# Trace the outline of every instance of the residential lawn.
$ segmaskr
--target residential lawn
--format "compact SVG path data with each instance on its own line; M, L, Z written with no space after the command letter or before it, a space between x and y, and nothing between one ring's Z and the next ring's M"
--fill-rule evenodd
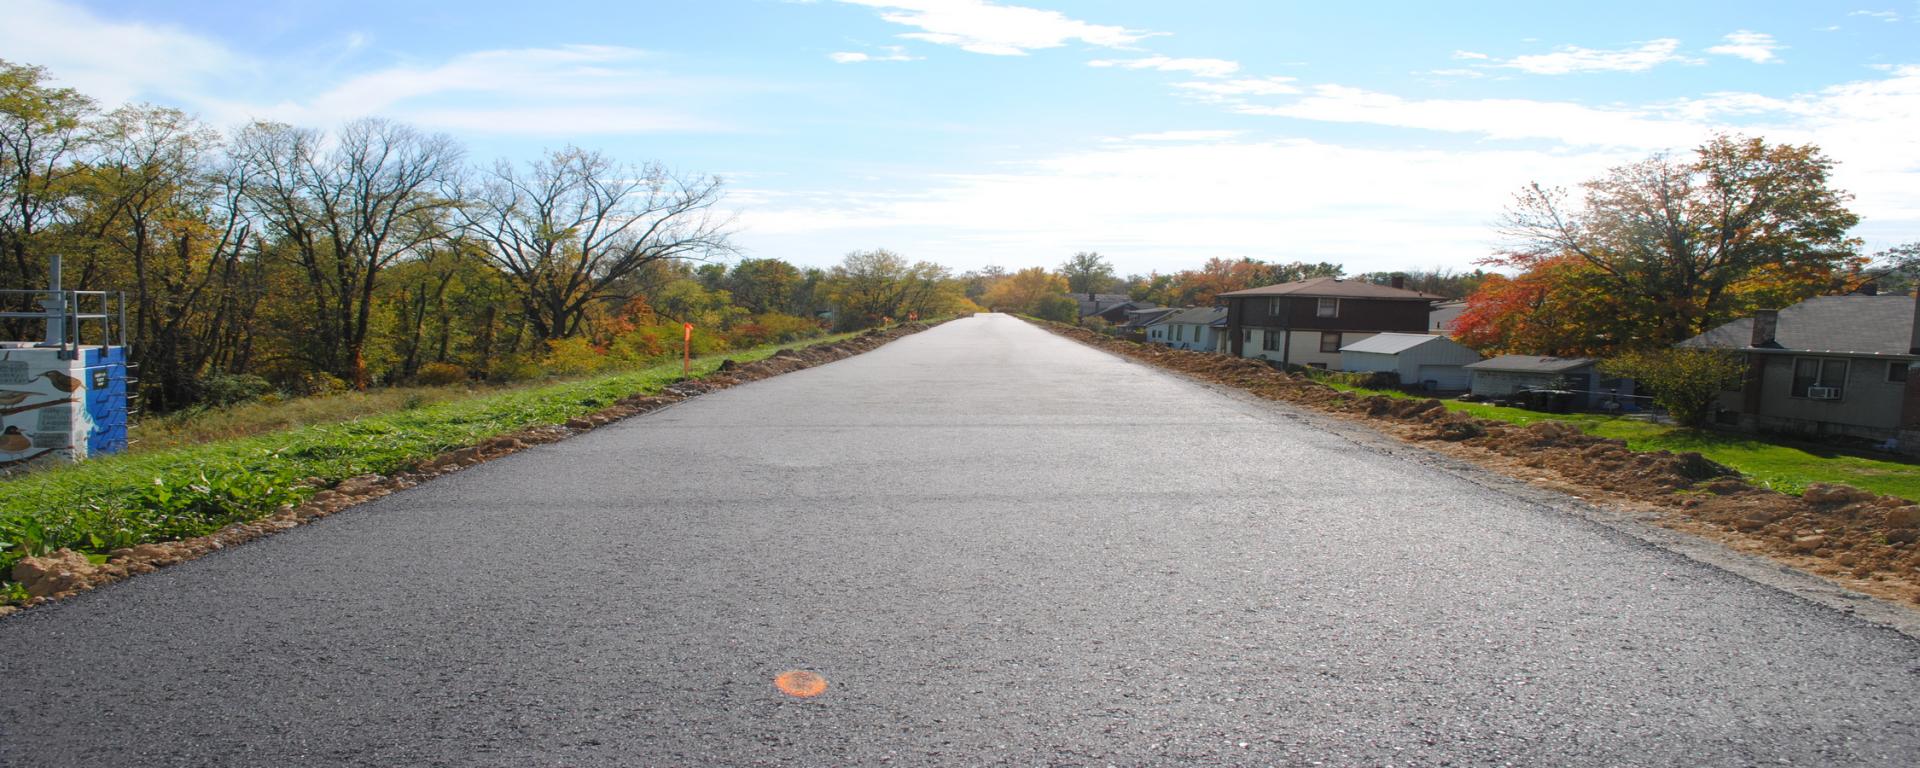
M557 424L601 409L628 395L656 392L681 378L681 364L677 361L641 369L491 393L409 408L403 400L397 410L232 439L106 457L47 469L0 482L0 579L20 557L65 547L97 556L121 547L208 534L228 524L261 518L314 492L297 486L303 478L317 477L328 484L366 473L391 474L448 451L535 426ZM699 358L692 364L695 376L711 373L726 357L742 363L763 359L789 343ZM798 343L802 346L845 340L854 334L841 334ZM0 590L0 604L11 596Z
M1584 413L1548 414L1511 407L1443 400L1447 409L1466 412L1477 417L1523 425L1537 421L1554 420L1571 423L1588 433L1602 437L1625 440L1632 450L1694 451L1745 474L1751 482L1796 495L1812 482L1841 483L1884 494L1920 500L1920 464L1849 453L1819 446L1771 442L1751 436L1685 429L1626 417ZM1416 396L1396 391L1364 389L1327 382L1334 387L1357 394L1412 398Z

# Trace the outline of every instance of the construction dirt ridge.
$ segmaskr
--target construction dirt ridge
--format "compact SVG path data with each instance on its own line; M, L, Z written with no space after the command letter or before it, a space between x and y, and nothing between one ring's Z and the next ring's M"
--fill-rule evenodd
M910 334L931 328L935 323L913 322L868 332L840 342L779 350L763 360L741 364L726 359L713 374L672 384L656 394L627 396L605 409L557 425L536 427L491 439L480 444L446 452L394 476L366 475L349 478L317 492L303 504L284 507L269 517L250 522L233 524L206 536L140 545L111 552L105 564L92 564L84 554L65 549L19 561L9 577L24 586L31 597L21 606L0 606L0 617L126 578L150 572L307 523L447 474L538 445L557 441L621 420L653 411L699 395L851 357ZM322 488L325 481L312 477L307 487Z
M1521 426L1446 409L1440 401L1358 395L1276 369L1259 360L1171 348L1115 338L1085 329L1053 323L1036 323L1062 336L1152 365L1275 400L1367 422L1382 432L1526 481L1648 516L1662 526L1715 539L1736 550L1764 555L1860 592L1913 604L1920 601L1920 508L1914 501L1843 485L1813 484L1799 497L1752 485L1734 471L1692 452L1632 451L1624 441L1592 436L1565 422L1543 421Z

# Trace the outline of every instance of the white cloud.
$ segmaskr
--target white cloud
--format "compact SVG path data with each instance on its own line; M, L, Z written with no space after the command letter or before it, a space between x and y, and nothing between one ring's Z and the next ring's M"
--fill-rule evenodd
M1233 130L1173 130L1129 135L1116 141L1179 142L1207 142L1228 140L1242 135L1245 131Z
M1782 97L1742 92L1725 92L1645 105L1596 107L1573 102L1518 99L1418 99L1338 85L1315 85L1307 95L1281 104L1258 104L1239 99L1228 102L1235 112L1327 122L1368 124L1480 136L1486 139L1544 141L1559 145L1561 152L1629 151L1642 153L1691 147L1717 132L1739 132L1778 142L1815 144L1838 162L1834 175L1836 185L1857 194L1856 210L1869 219L1890 220L1920 227L1920 188L1911 183L1920 171L1920 133L1911 129L1920 123L1920 65L1894 66L1883 79L1844 83L1815 91Z
M642 66L655 57L645 50L615 46L578 45L549 48L478 51L431 64L393 66L352 76L308 97L267 104L221 100L208 108L225 123L260 118L322 127L365 115L382 115L440 130L563 135L574 133L639 133L663 131L724 129L714 122L670 109L625 106L635 101L723 89L723 84L661 75Z
M1174 87L1198 96L1222 99L1250 96L1268 96L1301 93L1296 78L1273 76L1264 78L1237 79L1220 81L1197 81L1176 83Z
M647 68L655 55L632 47L579 45L550 48L478 51L435 62L401 64L339 78L330 72L351 63L352 54L367 47L368 39L358 31L344 36L335 59L317 65L305 58L290 65L264 62L237 53L218 42L174 27L107 20L77 6L48 0L15 0L0 31L0 49L8 59L45 65L56 82L80 90L110 106L136 100L160 101L193 110L216 125L233 125L257 118L324 127L369 114L390 117L435 130L556 135L729 129L713 121L673 109L624 106L640 100L661 103L740 88L738 84L669 75Z
M872 54L861 52L836 52L829 54L829 59L837 63L892 62L917 61L923 58L909 55L903 47L897 46L883 46L880 54Z
M1462 50L1457 50L1452 54L1452 58L1464 60L1487 60L1491 58L1488 54Z
M737 130L734 126L667 110L615 105L562 104L535 108L511 106L412 109L402 113L407 121L432 129L467 135L504 134L564 137L593 134L601 135L676 132L716 133Z
M1173 58L1157 55L1138 59L1114 60L1110 59L1089 61L1089 66L1104 68L1120 68L1134 70L1152 70L1174 72L1185 72L1195 76L1217 78L1229 77L1240 69L1240 65L1234 61L1206 58Z
M917 28L922 31L899 35L904 38L957 47L974 53L1010 56L1024 55L1033 50L1060 47L1075 41L1106 48L1125 48L1147 37L1149 33L1116 26L1100 25L1070 18L1058 12L1019 6L1003 5L985 0L839 0L845 3L881 9L881 19L891 23Z
M837 243L884 239L908 254L962 268L979 263L985 253L1001 264L1054 263L1064 254L1094 248L1113 258L1122 273L1195 267L1211 256L1340 261L1353 271L1466 264L1488 254L1493 235L1485 223L1497 218L1514 191L1529 180L1569 185L1634 157L1626 154L1499 150L1466 151L1363 149L1303 140L1247 141L1207 130L1184 142L1176 137L1104 145L986 172L941 176L913 193L846 196L832 192L752 195L756 203L740 213L745 244L766 253L817 251L807 244L830 238ZM1205 194L1167 194L1167 190L1205 190Z
M1552 53L1520 56L1505 60L1493 60L1492 66L1516 69L1530 74L1555 75L1583 72L1641 72L1666 63L1701 63L1697 60L1677 54L1679 40L1670 38L1661 38L1641 44L1637 47L1613 50L1588 49L1576 46L1564 46Z
M1237 104L1235 112L1328 122L1373 124L1456 133L1472 133L1495 139L1547 139L1571 145L1655 148L1670 146L1677 137L1695 137L1707 134L1706 127L1667 117L1646 109L1589 107L1577 103L1515 99L1410 99L1386 93L1336 85L1318 85L1307 96L1279 105Z
M252 71L258 64L216 43L176 27L106 20L85 8L52 0L9 0L0 27L0 51L8 61L45 66L58 84L76 89L112 106L150 95L185 97L207 87L211 83Z
M1707 48L1708 53L1738 57L1756 63L1765 63L1776 59L1775 52L1783 47L1769 34L1740 30L1724 36L1725 43Z
M1848 17L1863 17L1876 18L1888 23L1895 23L1900 21L1901 17L1897 12L1888 10L1884 11L1857 10L1848 13Z

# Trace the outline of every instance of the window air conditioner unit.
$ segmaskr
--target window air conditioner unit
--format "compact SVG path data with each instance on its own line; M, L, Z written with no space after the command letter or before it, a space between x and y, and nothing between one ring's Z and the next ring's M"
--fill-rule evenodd
M1839 399L1840 392L1838 388L1834 387L1816 387L1808 387L1807 395L1810 399L1823 400L1834 400Z

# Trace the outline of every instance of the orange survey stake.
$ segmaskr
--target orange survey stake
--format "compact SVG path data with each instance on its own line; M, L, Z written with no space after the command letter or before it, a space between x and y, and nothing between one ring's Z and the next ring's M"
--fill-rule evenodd
M692 333L694 326L691 322L684 323L683 334L683 376L690 376L690 349Z

